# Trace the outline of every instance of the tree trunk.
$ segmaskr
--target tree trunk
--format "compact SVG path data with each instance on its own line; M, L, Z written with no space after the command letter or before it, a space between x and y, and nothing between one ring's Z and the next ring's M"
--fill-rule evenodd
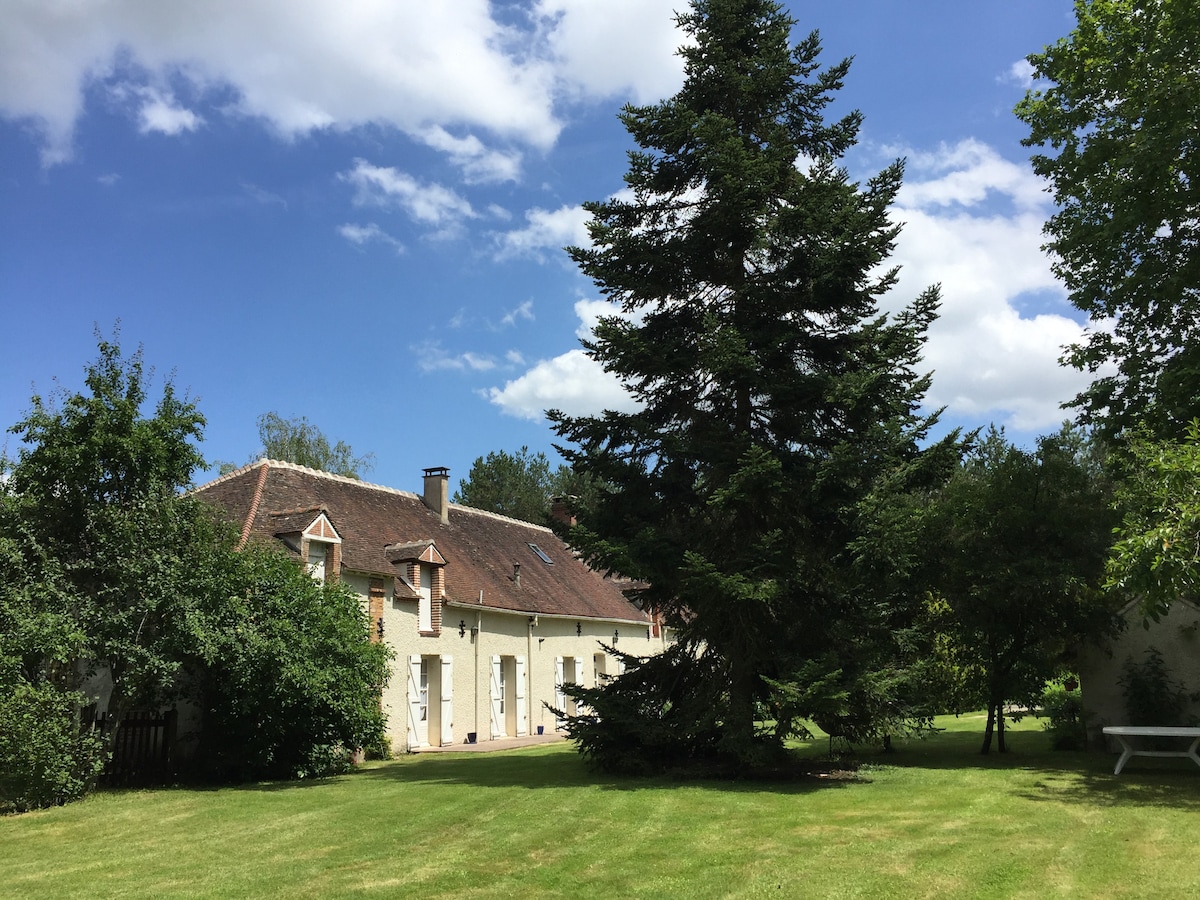
M998 752L1002 753L1006 753L1007 749L1005 737L1005 727L1004 702L1000 701L998 704L997 716L998 714L997 731Z
M989 699L987 722L980 754L987 755L990 751L995 719L995 704Z
M724 723L722 743L725 747L726 752L735 755L739 761L744 761L753 744L754 730L754 673L751 666L745 660L735 660L730 663L730 690L728 716Z

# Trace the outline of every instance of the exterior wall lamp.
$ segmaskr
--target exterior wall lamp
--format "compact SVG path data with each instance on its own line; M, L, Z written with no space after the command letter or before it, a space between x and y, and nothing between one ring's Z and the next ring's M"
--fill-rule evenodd
M614 645L618 643L619 639L619 630L614 630L613 643Z

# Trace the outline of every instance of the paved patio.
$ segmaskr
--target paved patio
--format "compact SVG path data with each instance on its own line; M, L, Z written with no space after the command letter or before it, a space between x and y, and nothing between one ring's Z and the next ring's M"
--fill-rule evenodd
M421 753L468 752L494 752L563 741L567 739L564 734L551 732L540 735L534 734L525 736L482 741L472 744L461 742L445 746L431 746L418 748L412 752Z

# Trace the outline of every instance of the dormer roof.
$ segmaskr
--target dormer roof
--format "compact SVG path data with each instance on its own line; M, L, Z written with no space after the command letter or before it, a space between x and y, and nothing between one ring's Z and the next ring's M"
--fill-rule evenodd
M446 560L438 551L432 540L424 540L414 542L393 544L385 548L385 556L394 563L414 561L427 563L437 566L446 566Z
M333 543L341 543L341 537L329 518L328 511L323 507L311 507L307 509L269 513L276 536L287 536L299 534L310 538Z

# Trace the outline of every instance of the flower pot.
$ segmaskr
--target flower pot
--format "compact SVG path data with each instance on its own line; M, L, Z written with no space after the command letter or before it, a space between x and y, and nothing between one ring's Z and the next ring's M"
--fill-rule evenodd
M477 732L468 732L466 742L469 744L475 744L477 741Z
M543 735L544 731L544 726L538 724L537 729L537 734L539 735Z

